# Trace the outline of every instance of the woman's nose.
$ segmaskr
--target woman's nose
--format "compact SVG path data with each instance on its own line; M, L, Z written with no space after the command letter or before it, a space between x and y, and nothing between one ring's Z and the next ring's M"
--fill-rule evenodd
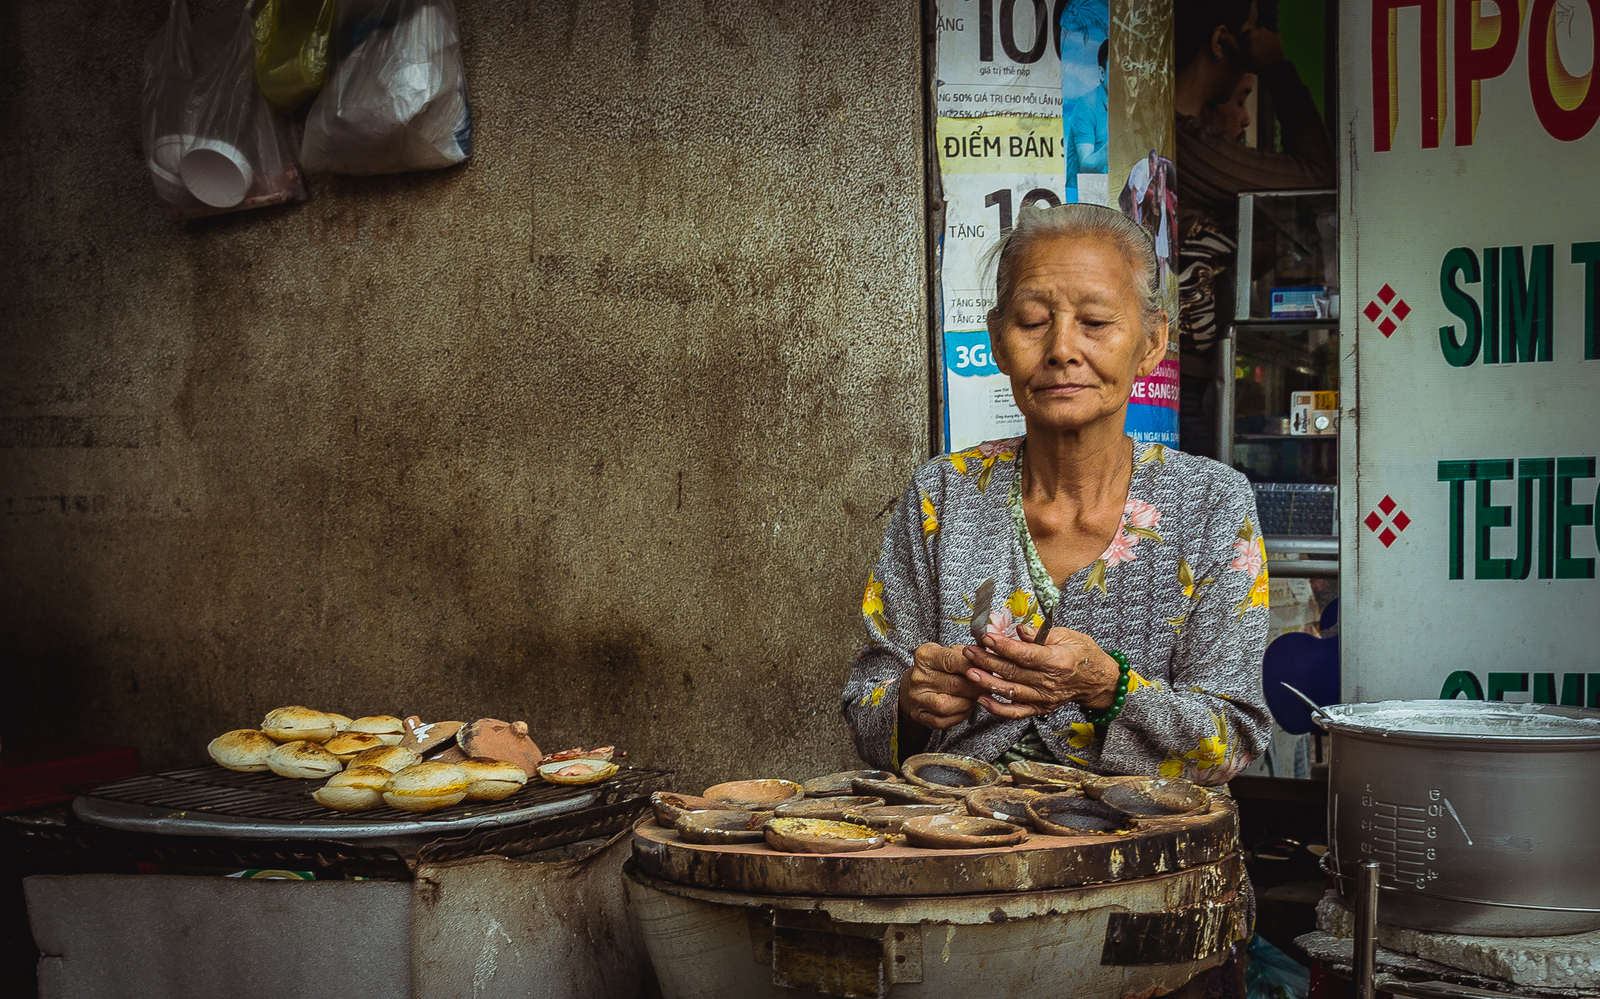
M1058 315L1056 322L1052 326L1052 334L1046 360L1047 367L1063 367L1072 361L1080 359L1077 340L1068 317Z

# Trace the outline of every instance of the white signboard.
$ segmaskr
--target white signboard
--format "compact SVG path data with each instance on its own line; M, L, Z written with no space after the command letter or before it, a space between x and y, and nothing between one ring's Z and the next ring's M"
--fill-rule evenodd
M1346 700L1456 696L1600 705L1600 662L1594 654L1597 459L1600 455L1600 344L1596 331L1600 260L1600 78L1590 76L1599 29L1592 4L1543 0L1520 4L1371 1L1341 6L1344 172L1343 404L1343 681Z

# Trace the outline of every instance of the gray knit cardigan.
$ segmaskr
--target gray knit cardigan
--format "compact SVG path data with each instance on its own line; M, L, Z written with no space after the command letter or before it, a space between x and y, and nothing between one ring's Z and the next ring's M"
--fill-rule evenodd
M1043 610L1061 601L1053 623L1089 634L1102 648L1126 654L1133 671L1124 710L1110 725L1096 730L1076 703L1032 719L1005 720L979 708L974 718L931 736L926 749L996 760L1033 729L1055 759L1102 773L1180 776L1205 784L1221 784L1244 769L1270 737L1260 671L1268 627L1267 572L1252 490L1242 475L1218 463L1158 445L1139 445L1122 526L1102 557L1065 580L1058 592L1032 548L1019 502L1022 438L992 442L933 460L917 470L889 525L864 593L862 613L869 640L853 664L841 701L861 758L873 767L894 769L899 758L897 688L917 646L929 641L948 646L969 644L973 597L985 578L995 578L999 625L1014 634L1016 623L1038 623Z

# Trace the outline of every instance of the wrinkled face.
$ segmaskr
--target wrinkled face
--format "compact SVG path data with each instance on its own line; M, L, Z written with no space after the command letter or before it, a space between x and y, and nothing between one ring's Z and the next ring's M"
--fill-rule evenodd
M1013 292L1005 310L990 323L995 362L1009 377L1016 403L1031 428L1076 431L1103 420L1115 420L1120 430L1135 379L1150 373L1165 355L1168 334L1164 323L1148 335L1142 328L1133 264L1114 244L1098 238L1055 238L1039 239L1021 251L1013 267Z

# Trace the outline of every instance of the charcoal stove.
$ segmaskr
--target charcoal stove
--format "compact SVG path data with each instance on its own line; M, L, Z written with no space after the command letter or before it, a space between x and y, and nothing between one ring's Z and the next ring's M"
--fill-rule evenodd
M72 808L5 817L5 830L38 857L91 855L103 863L156 862L162 874L39 874L24 881L34 936L43 956L39 966L41 995L101 996L224 993L239 999L274 999L282 995L336 994L351 999L454 995L470 991L560 997L637 993L646 966L633 946L620 875L628 830L671 771L628 766L598 786L576 787L533 783L501 802L466 803L422 815L381 808L354 814L330 813L309 796L322 782L199 767L80 787ZM312 882L195 876L253 868L314 872Z
M268 773L241 773L209 765L74 787L73 814L85 825L42 822L23 826L24 834L59 840L72 839L107 853L172 864L255 867L293 865L363 871L362 876L408 877L419 865L488 854L517 855L610 835L625 828L647 808L649 792L663 785L671 771L627 766L601 785L574 787L531 781L512 796L496 802L467 802L431 813L410 813L384 806L360 813L333 813L310 797L322 781L287 778Z

